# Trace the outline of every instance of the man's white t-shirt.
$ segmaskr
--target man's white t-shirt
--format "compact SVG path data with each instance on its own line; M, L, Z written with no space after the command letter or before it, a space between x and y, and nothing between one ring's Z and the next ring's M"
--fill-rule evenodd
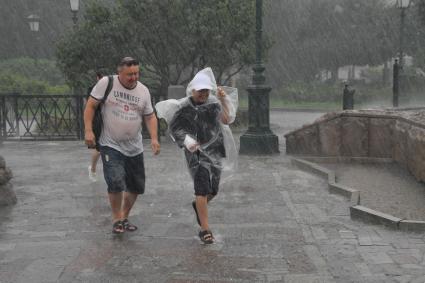
M107 146L115 149L127 156L135 156L143 152L142 123L142 116L153 114L153 108L151 102L151 97L148 88L138 81L134 89L126 89L120 82L117 75L113 75L113 86L105 102L102 106L103 129L99 141L100 146ZM103 99L108 82L108 78L106 75L95 85L90 95L95 99L99 101Z

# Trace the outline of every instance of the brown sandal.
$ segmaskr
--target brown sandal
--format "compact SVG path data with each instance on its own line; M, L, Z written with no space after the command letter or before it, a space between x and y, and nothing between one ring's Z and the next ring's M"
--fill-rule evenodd
M212 232L208 230L204 230L199 232L199 237L201 241L205 244L213 244L214 242L214 238Z
M138 227L130 223L128 219L124 219L122 222L123 226L125 231L133 232L137 230L138 228Z
M116 234L120 234L124 233L125 229L124 231L124 226L122 221L121 220L117 220L119 221L116 221L113 225L112 233Z

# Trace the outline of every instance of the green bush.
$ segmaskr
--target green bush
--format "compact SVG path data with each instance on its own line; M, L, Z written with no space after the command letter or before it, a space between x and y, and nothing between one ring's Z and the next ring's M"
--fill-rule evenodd
M65 83L63 76L57 67L54 61L48 60L36 60L28 58L15 58L17 59L12 59L0 61L0 92L3 93L39 94L65 94L70 93L70 89Z
M298 82L291 82L285 85L280 89L276 91L272 99L278 98L292 103L303 102L334 102L339 100L341 96L342 90L341 86L332 84L315 82L309 83L297 81Z

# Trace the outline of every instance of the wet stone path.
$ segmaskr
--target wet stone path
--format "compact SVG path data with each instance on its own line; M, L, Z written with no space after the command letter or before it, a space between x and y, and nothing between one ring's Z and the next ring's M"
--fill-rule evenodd
M328 194L326 180L293 167L284 152L282 133L317 116L303 113L272 112L273 131L280 136L281 155L262 157L240 156L238 173L222 184L219 195L210 205L210 224L218 243L208 246L201 245L197 237L197 225L191 205L194 190L181 156L174 144L164 140L160 157L153 157L147 145L145 156L147 179L146 193L137 201L130 218L140 229L134 233L126 233L121 238L111 234L110 212L101 171L98 182L90 183L87 174L89 151L79 142L6 142L0 150L16 177L12 179L18 198L18 205L0 210L0 282L266 282L425 282L425 235L391 230L350 220L348 200L338 195Z

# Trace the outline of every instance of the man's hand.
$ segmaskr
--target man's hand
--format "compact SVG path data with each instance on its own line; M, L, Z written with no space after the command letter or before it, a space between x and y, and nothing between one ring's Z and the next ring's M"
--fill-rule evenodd
M85 133L85 144L90 148L95 148L96 144L95 140L95 136L92 130L86 130Z
M154 154L154 155L158 155L160 152L160 145L158 141L159 140L153 139L151 142L151 147Z

